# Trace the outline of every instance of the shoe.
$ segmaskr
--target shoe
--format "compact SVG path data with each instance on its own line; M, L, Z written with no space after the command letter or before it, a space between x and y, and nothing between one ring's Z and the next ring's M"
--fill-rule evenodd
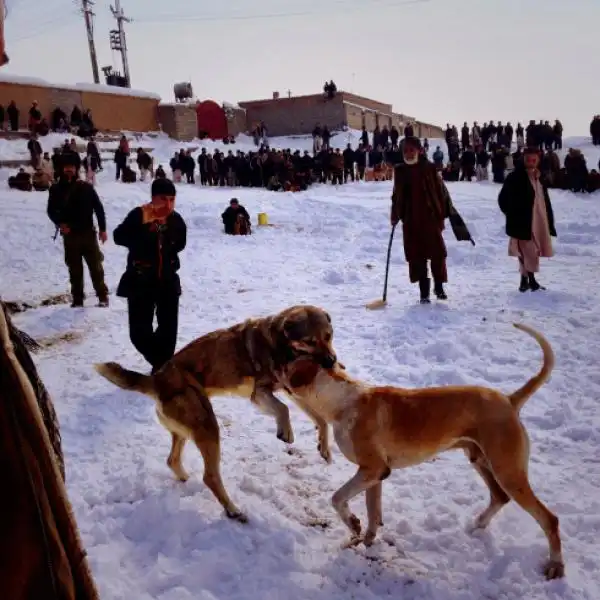
M436 296L439 300L447 300L448 298L442 283L435 283L434 288L434 292Z
M97 305L99 307L108 307L109 305L109 300L107 296L106 298L102 297L104 298L99 298Z
M430 298L429 300L430 292L430 278L426 278L419 281L420 297L420 304L426 304L430 303Z
M83 299L73 299L71 304L71 308L80 308L84 307L84 303Z
M523 293L529 290L530 289L529 280L527 276L521 276L519 291Z
M533 273L528 273L528 282L529 288L533 292L540 290L545 290L545 288L538 283Z

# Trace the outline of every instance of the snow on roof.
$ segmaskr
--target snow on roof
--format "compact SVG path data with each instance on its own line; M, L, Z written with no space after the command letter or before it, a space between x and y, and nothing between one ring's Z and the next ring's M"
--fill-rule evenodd
M73 91L110 94L114 95L129 96L160 100L160 96L154 93L115 86L111 86L102 84L84 83L69 84L55 83L51 83L39 78L18 75L0 72L0 83L4 83L22 85L37 87L45 87L56 88Z
M159 106L164 107L176 107L181 106L195 108L197 104L197 101L193 100L194 101L178 102L161 102L160 101Z
M245 110L240 107L239 104L235 103L228 102L224 101L223 103L223 107L226 108L230 108L236 110Z

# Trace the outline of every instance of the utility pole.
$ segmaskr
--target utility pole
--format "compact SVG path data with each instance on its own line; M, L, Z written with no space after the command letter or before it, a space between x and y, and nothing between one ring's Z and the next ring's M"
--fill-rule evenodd
M117 23L118 29L110 32L111 36L111 49L119 51L122 57L123 71L123 75L127 83L127 87L131 88L131 81L128 61L126 39L124 28L124 23L128 23L132 21L128 18L126 18L120 4L120 0L115 0L115 6L110 6L110 9Z
M97 58L94 39L93 24L93 18L95 15L92 10L94 4L94 0L81 0L81 6L85 21L90 57L92 65L93 77L96 84L100 83L99 71Z

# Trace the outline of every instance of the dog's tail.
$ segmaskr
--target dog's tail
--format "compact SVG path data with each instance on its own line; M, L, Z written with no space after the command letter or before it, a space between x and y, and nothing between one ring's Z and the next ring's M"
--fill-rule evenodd
M514 327L527 333L538 342L543 352L543 364L541 370L518 390L509 395L509 399L515 410L519 411L525 403L548 379L554 367L555 361L555 355L549 342L543 335L532 328L522 324L514 323Z
M125 390L138 392L152 396L156 396L156 389L153 376L147 375L123 368L122 366L114 362L94 364L95 370L101 375L115 385Z

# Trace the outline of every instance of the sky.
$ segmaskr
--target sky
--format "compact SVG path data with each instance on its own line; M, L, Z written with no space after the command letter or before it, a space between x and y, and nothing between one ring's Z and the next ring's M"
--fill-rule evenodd
M438 125L493 121L562 120L566 135L588 135L591 116L600 113L600 0L301 0L219 0L212 5L204 0L121 0L125 14L133 19L126 27L132 88L159 93L164 101L173 101L173 83L190 80L197 98L233 102L271 97L273 92L300 94L321 93L324 80L334 79L338 88L392 104L395 111ZM76 7L80 0L7 0L8 10L4 33L11 62L3 71L59 83L93 82L84 22ZM120 56L109 50L109 31L116 25L109 10L110 0L95 0L95 39L100 68L109 64L121 71Z

